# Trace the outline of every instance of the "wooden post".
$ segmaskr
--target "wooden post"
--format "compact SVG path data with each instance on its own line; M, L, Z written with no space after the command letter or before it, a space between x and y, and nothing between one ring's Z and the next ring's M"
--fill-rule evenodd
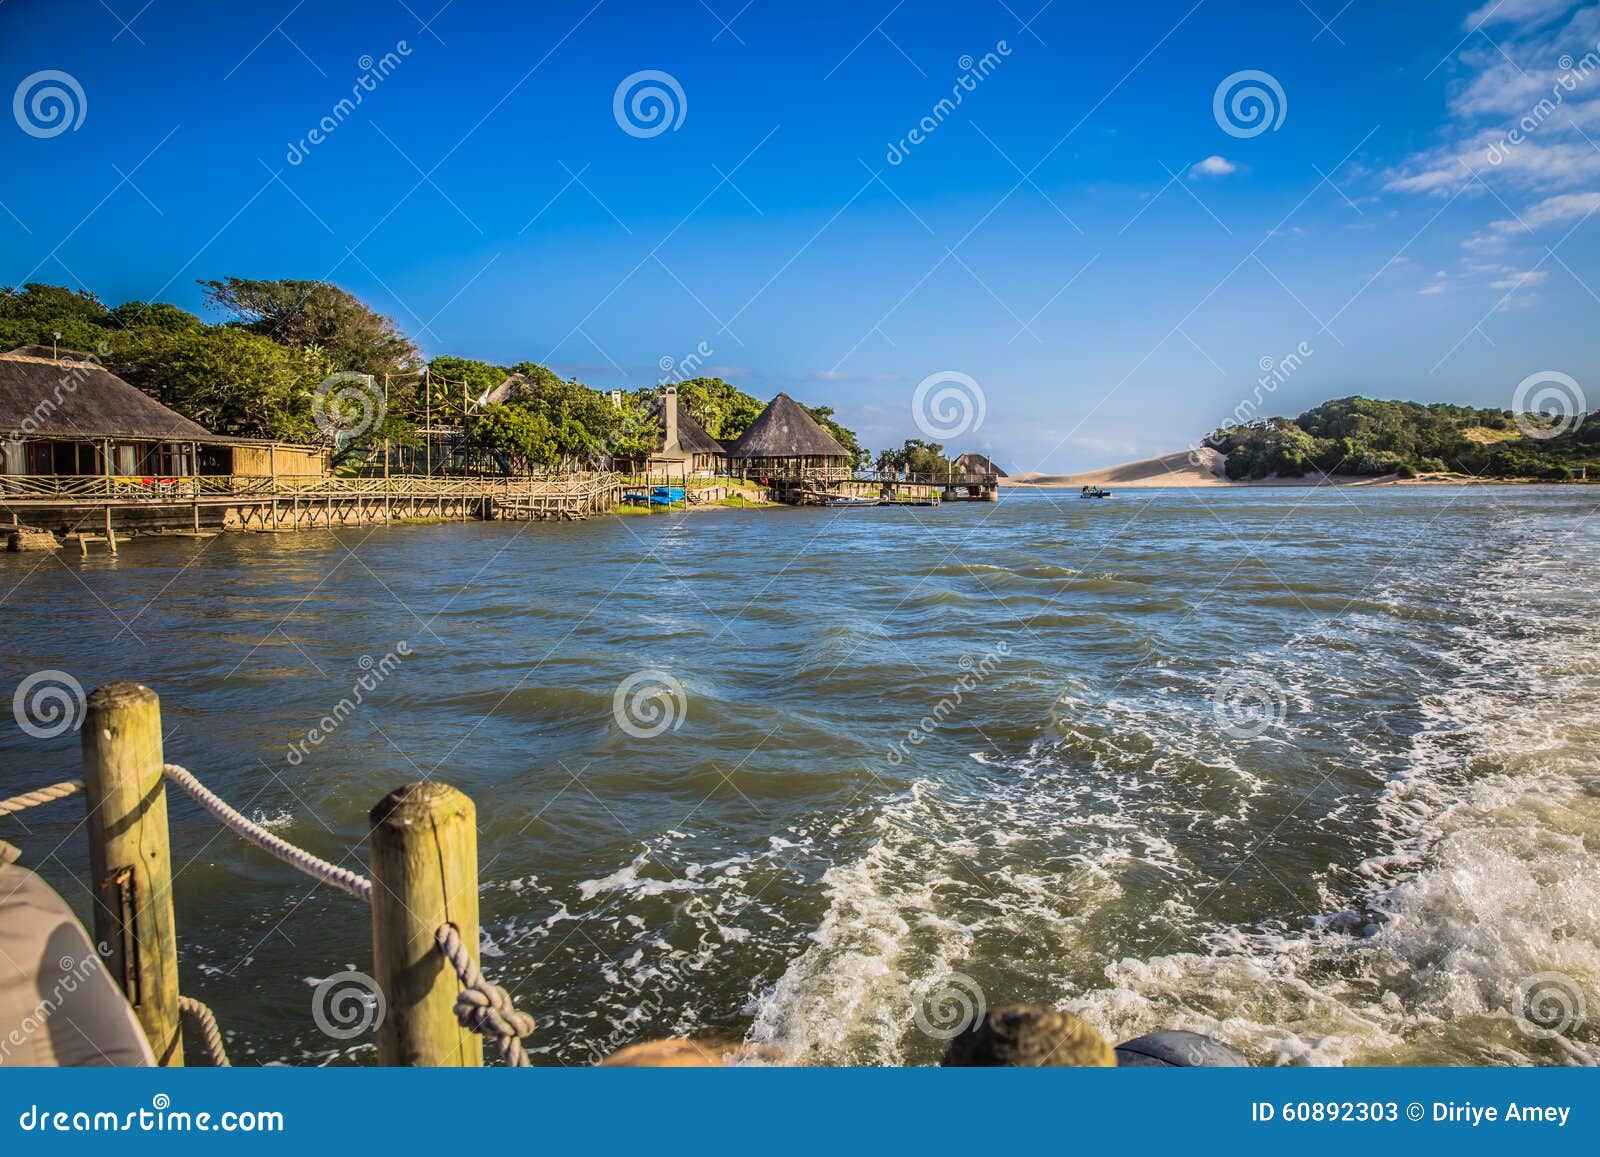
M95 894L94 937L104 955L103 963L132 1006L159 1065L183 1065L176 936L171 890L171 870L159 700L154 690L124 680L96 690L88 698L82 737L91 868Z
M482 1066L482 1037L460 1025L452 1008L461 988L458 977L436 947L436 930L444 923L454 924L476 963L479 943L478 869L474 804L465 794L447 784L430 781L409 784L387 795L371 812L370 854L373 882L372 912L374 976L388 1006L377 1040L379 1064L390 1066Z

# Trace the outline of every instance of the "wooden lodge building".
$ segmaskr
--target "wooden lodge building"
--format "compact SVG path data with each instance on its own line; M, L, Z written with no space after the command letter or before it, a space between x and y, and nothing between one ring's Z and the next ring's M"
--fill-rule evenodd
M17 489L6 482L23 477L108 478L130 489L168 485L200 475L321 476L328 471L328 452L320 447L216 435L172 410L104 368L87 354L31 345L0 354L0 494Z
M822 426L786 393L780 392L742 435L727 449L729 473L745 477L806 481L824 481L850 478L854 465L851 454Z
M715 440L685 407L681 407L675 386L667 386L651 404L648 414L659 420L662 428L656 448L647 461L648 470L674 476L707 478L726 475L755 479L805 481L846 479L852 474L851 454L786 393L779 393L739 438L726 441Z
M649 408L649 416L660 420L662 430L657 448L648 458L647 469L652 472L660 471L669 476L709 478L726 472L726 448L711 436L686 408L680 408L676 387L667 386Z

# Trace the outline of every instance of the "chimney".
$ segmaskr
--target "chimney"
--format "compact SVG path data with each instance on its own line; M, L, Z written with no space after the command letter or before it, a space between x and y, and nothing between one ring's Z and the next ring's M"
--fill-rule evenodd
M664 451L678 448L678 400L675 387L665 387L663 398Z

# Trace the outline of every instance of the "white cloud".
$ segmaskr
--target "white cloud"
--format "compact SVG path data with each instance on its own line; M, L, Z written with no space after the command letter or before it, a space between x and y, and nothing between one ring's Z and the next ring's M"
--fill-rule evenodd
M1476 30L1481 26L1513 23L1537 27L1564 13L1574 6L1575 0L1489 0L1466 17L1464 27L1469 30Z
M1548 280L1549 275L1547 271L1540 270L1514 271L1506 276L1490 282L1490 288L1509 291L1513 291L1537 286Z
M1541 228L1584 219L1600 210L1600 191L1557 195L1545 199L1520 212L1516 217L1491 221L1488 228L1468 238L1462 243L1464 248L1476 252L1494 252L1504 249L1512 238L1520 234L1529 234Z
M1229 175L1237 171L1238 166L1234 163L1219 155L1212 155L1195 164L1190 170L1188 174L1191 179L1207 177L1217 177Z
M1522 224L1511 221L1498 221L1493 223L1492 228L1508 230L1512 228L1525 226L1531 230L1586 217L1600 210L1600 191L1559 195L1547 198L1519 214Z

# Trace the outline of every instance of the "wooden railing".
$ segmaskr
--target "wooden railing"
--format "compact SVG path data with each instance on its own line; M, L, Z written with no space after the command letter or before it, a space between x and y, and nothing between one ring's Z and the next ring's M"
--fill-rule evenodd
M895 482L908 484L960 486L965 485L995 485L998 481L998 475L992 472L979 474L953 469L948 471L922 472L896 472L874 471L857 473L853 476L856 480L871 482Z
M115 500L145 501L154 504L212 498L377 498L390 497L523 499L542 497L591 497L621 484L619 474L585 473L534 477L465 477L402 475L380 477L213 475L152 477L48 475L0 475L0 497L28 499L104 501Z

